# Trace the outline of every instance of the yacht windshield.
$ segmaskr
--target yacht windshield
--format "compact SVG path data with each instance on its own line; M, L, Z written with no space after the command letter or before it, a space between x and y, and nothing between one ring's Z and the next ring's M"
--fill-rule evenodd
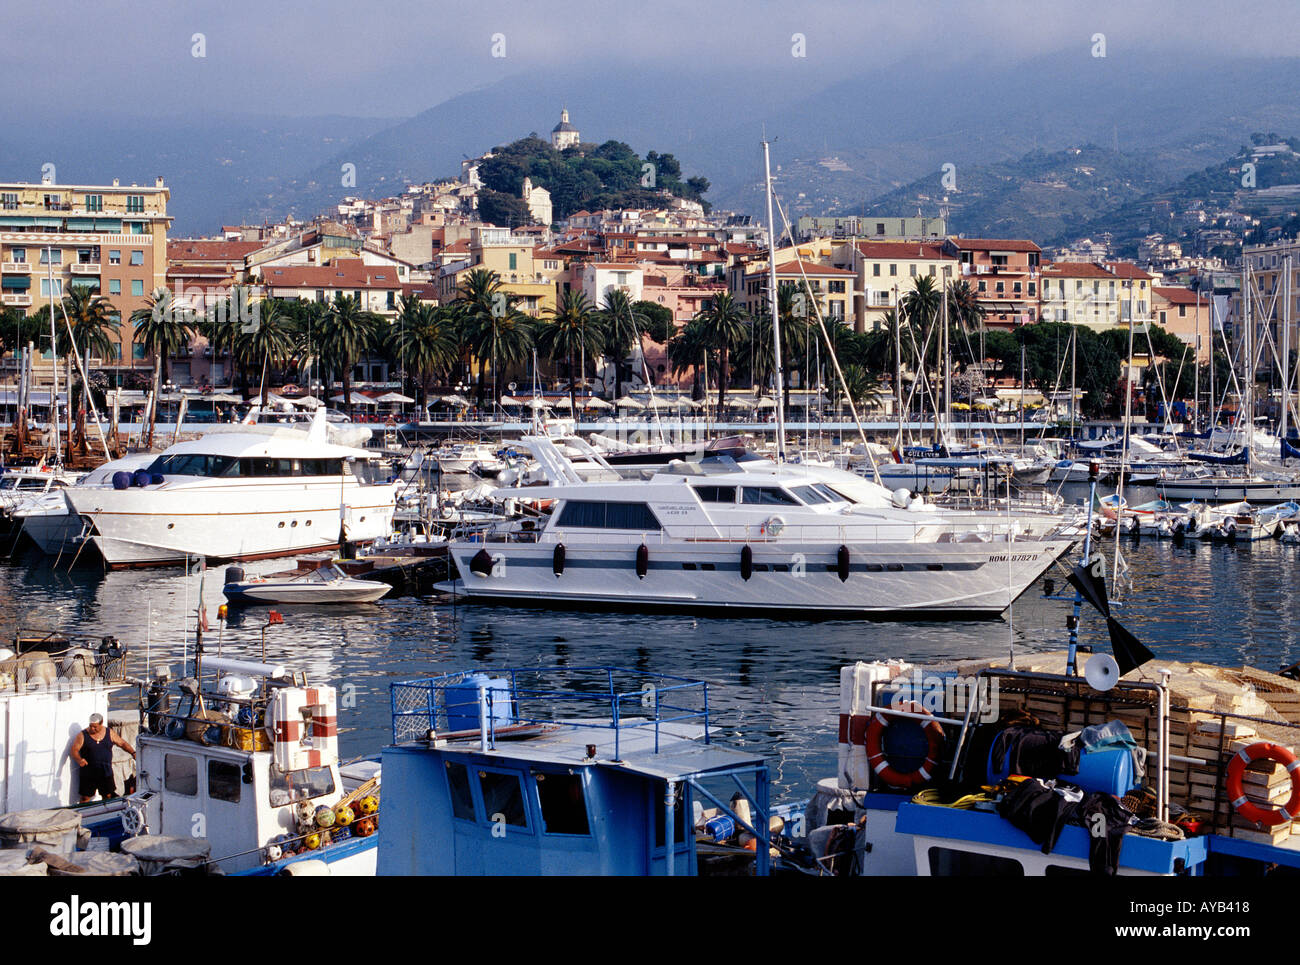
M263 457L241 457L192 453L161 455L148 468L148 473L169 476L191 476L215 478L309 476L337 476L343 473L343 462L339 459L282 459Z

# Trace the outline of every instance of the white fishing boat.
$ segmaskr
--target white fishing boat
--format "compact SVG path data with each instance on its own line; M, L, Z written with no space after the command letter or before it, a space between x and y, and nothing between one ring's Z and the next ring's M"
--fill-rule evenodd
M391 588L387 583L350 577L330 561L304 561L307 565L296 571L249 577L241 567L227 567L223 592L227 599L233 603L256 604L330 604L375 602L390 592Z
M325 415L319 409L307 435L292 429L259 434L212 432L197 440L173 445L144 470L114 473L111 487L70 488L64 491L70 509L86 523L88 535L109 568L163 565L201 556L211 561L247 560L313 552L345 540L361 544L389 534L400 484L391 483L378 454L327 443Z

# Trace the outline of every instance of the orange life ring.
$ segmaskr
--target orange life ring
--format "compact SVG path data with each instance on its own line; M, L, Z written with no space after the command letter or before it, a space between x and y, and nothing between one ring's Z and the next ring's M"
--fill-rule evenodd
M928 744L926 759L916 770L906 773L899 772L891 766L885 756L883 748L883 731L891 722L889 715L879 712L874 714L866 730L864 739L868 763L879 778L889 787L905 790L927 783L938 764L945 740L942 727L937 720L924 723ZM929 711L915 701L905 701L895 708L900 711L930 715Z
M1260 741L1241 749L1233 758L1227 769L1226 789L1234 809L1246 820L1267 826L1276 826L1293 820L1300 815L1300 760L1286 748L1270 742ZM1259 759L1269 759L1286 767L1291 779L1292 793L1286 804L1279 810L1262 807L1248 800L1243 789L1243 777L1247 765Z

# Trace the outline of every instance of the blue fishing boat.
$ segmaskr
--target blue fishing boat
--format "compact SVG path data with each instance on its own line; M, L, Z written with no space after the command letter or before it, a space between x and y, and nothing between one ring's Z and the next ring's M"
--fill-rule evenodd
M709 719L709 686L701 680L602 668L534 668L448 674L391 684L393 744L383 749L385 822L379 838L379 875L520 875L587 874L620 875L769 874L773 852L789 847L783 814L770 806L768 766L761 756L719 744Z

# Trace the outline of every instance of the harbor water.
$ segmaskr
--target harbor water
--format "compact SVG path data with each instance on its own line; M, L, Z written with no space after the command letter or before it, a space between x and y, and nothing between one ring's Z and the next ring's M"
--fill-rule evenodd
M716 739L762 753L769 760L777 799L805 795L815 780L834 774L839 667L855 660L898 658L925 662L1063 649L1069 601L1044 599L1040 585L1028 591L1002 620L957 623L836 621L807 622L511 609L401 598L359 607L279 608L285 623L266 629L266 656L340 689L341 744L345 758L376 752L390 737L388 684L395 680L469 668L486 671L513 666L617 666L707 679ZM1125 540L1120 544L1127 571L1116 614L1156 655L1159 659L1254 665L1271 671L1300 659L1300 591L1294 578L1300 547L1273 541L1242 545ZM216 617L222 598L222 568L186 573L181 569L104 572L96 566L22 554L0 565L0 634L62 633L82 640L114 635L131 647L130 672L143 677L149 667L170 666L175 677L192 651L200 584L208 618L207 652L260 660L267 608L235 609L224 626ZM1106 649L1105 624L1085 607L1080 640ZM1058 595L1070 594L1062 565L1054 573ZM269 572L285 565L275 561L249 565L250 572ZM1104 544L1109 579L1115 543ZM134 691L126 691L120 706L133 705Z

